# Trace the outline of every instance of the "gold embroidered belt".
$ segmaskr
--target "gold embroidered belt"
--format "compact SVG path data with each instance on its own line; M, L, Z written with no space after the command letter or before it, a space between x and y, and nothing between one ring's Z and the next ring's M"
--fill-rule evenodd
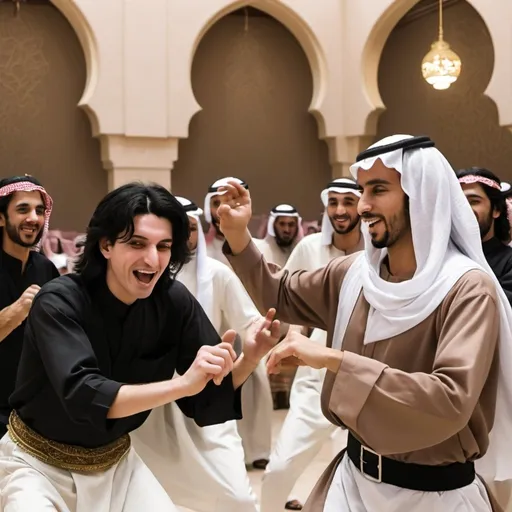
M130 436L126 434L117 440L107 445L96 448L87 448L61 443L47 439L33 430L24 423L15 411L10 413L8 429L11 438L17 445L30 455L45 463L64 470L87 472L99 472L107 470L119 462L129 451L131 445Z

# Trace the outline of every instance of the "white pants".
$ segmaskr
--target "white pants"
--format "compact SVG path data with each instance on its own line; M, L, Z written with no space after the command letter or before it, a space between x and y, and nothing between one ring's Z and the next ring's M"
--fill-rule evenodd
M237 430L235 421L201 428L192 419L185 417L174 402L153 410L144 424L131 434L134 448L176 504L200 512L258 512L257 499L251 488L244 462L244 454L240 437Z
M282 509L287 501L295 498L290 495L297 480L321 449L324 443L335 436L340 436L336 441L336 445L333 456L341 451L346 443L346 433L336 426L330 423L322 414L320 400L322 386L326 370L317 370L304 366L298 368L292 387L290 397L290 408L270 457L270 461L263 476L261 496L261 512L275 512Z
M78 473L60 469L39 461L22 450L12 441L7 433L0 442L0 511L7 512L140 512L150 507L152 512L178 512L165 491L132 448L126 456L115 466L103 472L91 473Z
M478 477L469 485L456 490L441 492L424 492L405 489L383 483L376 483L368 479L358 471L348 457L344 456L337 469L328 492L323 512L490 512L491 508L486 489Z
M269 379L267 374L265 361L263 359L256 369L244 384L242 390L242 405L243 419L237 422L238 430L241 437L245 454L245 462L248 464L260 459L268 459L270 454L271 446L271 436L273 403Z

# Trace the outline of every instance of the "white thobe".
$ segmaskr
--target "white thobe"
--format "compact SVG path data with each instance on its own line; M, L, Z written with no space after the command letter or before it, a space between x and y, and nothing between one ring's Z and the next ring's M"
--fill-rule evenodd
M431 512L446 511L469 512L491 512L491 506L485 486L477 476L471 484L459 489L442 492L424 492L406 489L384 483L376 484L372 481L367 479L354 465L347 456L344 456L336 470L326 498L323 512Z
M148 468L142 461L133 448L113 467L105 471L90 473L68 471L43 463L18 447L10 438L9 434L5 434L0 442L0 486L2 490L0 497L0 511L8 512L140 512L149 507L156 512L178 512L168 495Z
M285 502L294 498L290 493L301 474L317 455L325 441L332 437L336 438L334 450L337 454L346 444L346 433L328 421L322 414L320 396L326 369L316 370L306 366L299 366L290 392L290 407L272 453L263 478L261 498L261 512L274 512L283 508ZM321 245L321 233L315 233L304 238L298 243L284 267L290 271L303 270L311 271L326 265L333 259L346 254L332 245ZM315 328L309 338L325 346L326 340L326 332Z
M184 416L176 404L172 403L154 410L146 421L132 436L134 446L141 457L155 475L176 504L201 512L254 512L258 510L256 497L251 488L244 462L244 448L235 421L201 428L191 419ZM218 261L208 258L208 268L212 281L213 302L209 314L211 322L219 334L230 328L235 329L243 339L246 331L253 319L260 316L243 286L232 270ZM259 418L254 417L252 393L250 382L258 379L251 376L242 389L242 406L244 415L249 416L254 428L264 428ZM193 295L197 295L196 259L183 268L178 277ZM259 405L266 407L269 427L272 404L269 386L267 404L259 396ZM268 381L263 362L258 369L259 376ZM270 427L266 443L270 444Z
M283 268L291 254L292 250L292 245L288 248L283 248L279 246L276 242L275 237L268 235L263 239L253 239L253 241L267 261L273 263Z
M228 260L221 250L224 244L224 239L219 239L216 237L207 243L207 255L215 260L219 261L223 263L231 268Z
M238 422L238 428L241 435L245 453L245 460L248 465L257 460L269 458L271 447L271 428L273 403L270 384L263 361L255 372L251 375L244 385L242 395L243 419ZM207 253L210 258L226 264L231 271L231 266L222 251L224 241L214 238L207 246ZM237 282L236 288L243 290L244 302L248 301L253 304L245 289L234 273L232 274ZM222 326L225 330L234 327L234 319L231 325L227 324Z

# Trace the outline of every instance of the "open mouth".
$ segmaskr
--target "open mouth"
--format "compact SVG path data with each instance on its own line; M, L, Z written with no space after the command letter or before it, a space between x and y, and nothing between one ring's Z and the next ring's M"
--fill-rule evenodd
M137 270L132 272L138 281L142 283L147 284L151 283L156 274L156 271Z
M365 220L365 222L368 226L369 229L371 229L375 226L380 222L381 222L381 219L380 219L376 218L378 219L373 219Z
M23 233L29 235L33 235L37 233L38 232L38 228L37 227L29 226L22 226L20 230Z

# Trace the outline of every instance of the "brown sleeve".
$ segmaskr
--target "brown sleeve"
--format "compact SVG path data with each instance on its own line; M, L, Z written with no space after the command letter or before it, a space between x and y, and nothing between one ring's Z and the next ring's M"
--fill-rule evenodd
M345 352L329 400L329 410L367 445L382 455L406 453L437 445L462 430L468 423L474 411L489 373L495 354L499 333L499 311L491 288L464 284L450 305L441 328L432 373L409 373L389 367L383 363L355 353Z
M353 258L338 258L332 261L325 267L311 272L303 271L290 272L267 262L252 241L246 249L236 256L232 255L226 243L224 251L233 269L240 279L261 314L265 314L269 308L275 308L279 319L284 322L318 328L326 330L329 314L336 311L339 292L342 280Z

